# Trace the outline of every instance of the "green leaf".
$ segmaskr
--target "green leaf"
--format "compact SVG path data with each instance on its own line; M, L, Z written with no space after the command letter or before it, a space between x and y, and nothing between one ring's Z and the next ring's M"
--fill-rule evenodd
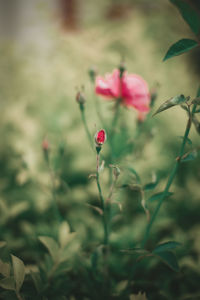
M172 45L168 50L163 60L164 61L165 61L175 56L177 56L189 51L190 50L195 48L199 45L198 44L195 40L189 39L182 39Z
M0 261L0 274L1 274L5 277L9 277L10 273L10 264L6 263L4 263L1 259Z
M17 257L13 255L11 255L13 267L14 273L14 277L16 286L16 290L18 293L23 283L25 275L25 267L23 261Z
M147 203L151 203L155 201L160 199L162 196L163 198L164 192L160 192L155 194L154 194L150 197L148 198ZM164 198L170 197L170 196L174 194L171 192L167 192Z
M200 105L200 97L196 97L196 98L192 100L192 104L199 105Z
M176 257L174 253L170 251L164 251L160 252L154 253L155 256L157 256L166 264L173 270L177 272L179 271L179 268L178 263Z
M180 242L172 241L167 241L169 242L162 243L157 246L152 252L153 253L159 253L167 250L174 249L182 244L178 243Z
M157 179L156 182L152 182L145 185L144 185L143 189L146 191L153 190L157 185L159 181Z
M183 18L187 23L190 27L193 32L198 36L200 32L200 14L199 14L197 9L196 9L190 4L184 0L170 0L171 2L172 3L177 7Z
M6 242L4 241L0 241L0 248L2 248L6 246Z
M176 96L164 102L153 115L154 116L159 113L172 107L178 105L180 105L186 102L187 100L188 102L188 98L183 95L178 95L180 96Z
M65 221L60 225L59 232L59 242L61 246L61 247L65 247L66 243L67 244L69 237L70 232L70 228L67 222Z
M41 286L41 281L40 274L38 272L34 272L31 270L30 269L30 274L35 286L36 290L39 292L40 292Z
M137 253L142 255L149 254L149 251L143 248L137 247L133 248L125 249L120 250L120 251L125 253L132 254Z
M200 97L200 87L199 85L197 92L196 97Z
M194 160L197 158L198 154L196 150L194 150L190 152L185 154L186 155L183 155L182 159L181 157L181 162L186 162Z
M14 277L6 277L8 278L1 279L0 282L0 287L5 288L3 289L11 290L15 291L15 282Z
M141 180L140 177L134 168L130 167L128 167L128 170L134 175L135 175L137 183L140 184L141 184Z
M57 243L53 238L46 236L40 236L39 239L42 244L46 247L50 254L54 262L57 260L58 255L59 247Z

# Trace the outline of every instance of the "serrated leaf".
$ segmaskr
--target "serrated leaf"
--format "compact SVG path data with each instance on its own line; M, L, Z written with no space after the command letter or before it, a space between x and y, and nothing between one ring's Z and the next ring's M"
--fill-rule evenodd
M65 247L66 243L67 244L70 231L70 228L67 222L65 221L64 223L63 221L59 228L59 242L61 246L61 247Z
M198 36L200 32L200 16L198 12L192 5L185 1L181 0L170 0L171 2L172 3L177 7L183 18L187 23L190 27L193 32Z
M174 249L179 246L182 245L178 242L174 241L169 241L167 242L159 244L152 252L155 253L157 253L172 249Z
M8 277L0 280L0 287L5 288L3 289L11 290L15 291L15 281L13 275L12 277Z
M151 203L155 201L161 199L159 198L163 197L164 192L160 192L155 194L154 194L150 197L148 198L147 203ZM166 198L174 194L171 192L167 192L164 198Z
M158 252L153 254L159 257L159 258L173 270L177 272L179 271L179 268L178 263L176 257L174 253L170 251L161 251L163 252Z
M10 273L10 264L8 263L6 263L1 260L0 261L0 274L1 274L5 277L9 277Z
M154 116L159 113L170 108L174 106L183 104L184 103L189 99L187 98L183 95L178 95L180 96L176 96L164 102L153 115Z
M165 61L175 56L177 56L189 51L190 50L196 48L198 46L198 42L194 40L190 39L182 39L172 45L168 50L163 60L164 61Z
M186 155L183 155L182 159L181 157L181 162L186 162L194 160L197 158L198 154L196 150L194 150L190 152L185 154Z
M46 236L40 236L39 239L42 244L46 247L50 254L54 262L57 260L58 255L59 247L57 243L53 238Z
M19 292L24 280L25 274L25 267L23 261L17 257L13 255L11 255L13 267L15 283L16 285L16 291Z

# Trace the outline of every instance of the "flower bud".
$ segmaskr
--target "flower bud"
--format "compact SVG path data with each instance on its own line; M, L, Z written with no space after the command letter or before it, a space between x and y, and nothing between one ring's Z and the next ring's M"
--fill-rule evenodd
M47 138L44 138L42 142L42 148L44 155L45 160L48 162L49 158L49 152L50 148L49 141L48 142Z
M43 151L48 151L50 147L49 146L49 142L45 137L42 142L42 147Z
M77 91L76 100L79 104L83 105L86 101L84 97L82 92L79 91L78 93Z
M105 143L106 139L106 134L105 130L102 129L96 133L95 136L95 141L97 146L100 147Z
M95 66L91 67L88 71L89 76L92 82L95 82L95 79L97 74L97 70Z
M124 73L126 69L125 66L125 62L123 61L122 60L118 68L120 72L120 78L122 78L123 74Z

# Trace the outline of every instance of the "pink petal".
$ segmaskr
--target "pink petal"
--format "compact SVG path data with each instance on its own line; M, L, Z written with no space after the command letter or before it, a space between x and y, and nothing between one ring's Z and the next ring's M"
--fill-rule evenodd
M149 110L150 99L150 95L148 86L146 82L143 78L138 75L134 74L130 74L125 73L122 80L122 96L124 105L129 106L131 106L142 112L148 112Z
M120 85L119 70L115 69L112 74L108 74L105 76L105 80L103 77L99 76L96 77L95 88L95 90L96 94L101 95L107 98L118 98L120 94Z

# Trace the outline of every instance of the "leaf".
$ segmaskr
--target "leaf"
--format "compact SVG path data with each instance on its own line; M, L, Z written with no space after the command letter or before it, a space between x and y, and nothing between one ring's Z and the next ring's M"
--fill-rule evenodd
M59 242L61 246L61 247L65 247L66 243L67 244L70 231L70 228L67 222L65 221L66 222L62 222L61 226L60 224L59 233Z
M156 255L157 256L166 264L173 270L177 272L179 271L179 268L178 263L176 257L174 253L170 251L163 251L161 252L157 252Z
M133 294L130 295L129 299L132 300L148 300L146 297L145 293L139 292L137 295Z
M1 279L0 282L0 287L5 288L3 289L11 290L15 291L15 282L14 277L6 277L8 278Z
M17 257L13 255L11 255L13 267L14 273L14 277L16 286L16 290L18 293L23 283L25 275L25 267L23 261Z
M132 254L137 253L142 255L149 254L149 251L143 248L137 247L133 248L125 249L120 250L120 252L129 253L127 254Z
M177 7L183 18L187 23L190 27L193 32L197 35L199 35L200 31L200 16L198 12L192 5L185 1L181 0L170 0L171 2L172 3Z
M172 241L167 241L169 242L162 243L157 246L152 252L153 253L159 253L167 250L174 249L182 244L178 243L180 242Z
M6 263L1 260L0 261L0 274L1 274L5 277L9 277L10 273L10 264L8 263Z
M200 105L200 97L196 97L196 98L192 100L192 104L199 105Z
M143 189L146 191L153 190L157 185L159 181L157 180L156 182L152 182L145 185L144 185Z
M36 289L38 293L39 291L40 293L41 284L40 286L41 281L40 274L38 272L34 272L31 270L30 269L30 274L33 281Z
M0 248L2 248L6 246L6 242L4 241L0 241Z
M128 167L128 170L134 175L135 175L137 183L140 184L141 184L141 180L140 177L134 168L130 167Z
M57 259L58 255L59 247L57 243L53 238L46 236L40 236L39 239L42 244L46 247L49 252L51 256L54 261L54 263Z
M172 45L168 50L163 60L164 61L165 61L175 56L181 55L182 54L192 49L193 49L198 46L198 45L197 41L190 39L182 39Z
M184 95L178 95L180 96L176 96L164 102L153 115L154 116L159 113L172 107L178 105L180 105L185 102L188 101L188 97L187 99Z
M194 150L190 152L185 154L185 155L182 156L181 161L182 162L186 162L194 160L197 158L198 154L196 150Z
M164 192L160 192L155 194L154 194L150 197L148 198L147 203L151 203L155 201L161 199L159 198L163 197ZM170 196L174 194L171 192L167 192L164 198L170 197Z
M199 85L197 92L196 97L200 97L200 87Z

